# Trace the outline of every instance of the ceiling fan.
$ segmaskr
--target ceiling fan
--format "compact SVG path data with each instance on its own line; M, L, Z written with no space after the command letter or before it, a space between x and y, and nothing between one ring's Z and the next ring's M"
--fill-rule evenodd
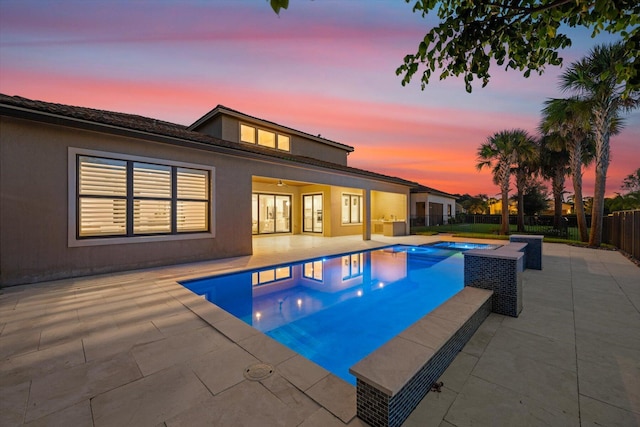
M287 187L288 185L281 180L278 180L277 184L275 184L279 187Z

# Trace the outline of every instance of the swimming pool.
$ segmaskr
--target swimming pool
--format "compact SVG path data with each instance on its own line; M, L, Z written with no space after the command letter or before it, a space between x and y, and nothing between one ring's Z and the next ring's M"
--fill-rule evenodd
M463 250L476 249L495 249L503 245L493 244L479 243L459 242L443 241L421 245L421 247L429 247L442 248Z
M350 367L434 309L463 288L463 257L461 248L397 245L380 249L346 254L220 276L183 282L182 285L256 328L350 383L355 385L355 379L348 371Z

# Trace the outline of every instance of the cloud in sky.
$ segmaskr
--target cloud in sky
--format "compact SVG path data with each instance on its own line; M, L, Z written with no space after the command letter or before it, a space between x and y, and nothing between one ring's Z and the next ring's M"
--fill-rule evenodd
M525 79L518 73L495 69L488 88L477 87L468 95L461 80L435 81L423 92L416 82L403 88L395 72L405 54L413 52L430 22L411 12L411 5L398 1L295 1L277 17L265 1L87 1L5 0L0 3L0 92L48 101L133 113L189 125L218 104L356 147L349 159L350 165L416 181L451 193L497 193L488 171L476 172L476 149L492 132L521 127L534 134L543 102L547 97L561 97L556 80L562 69L549 68L544 75ZM640 166L636 142L640 140L640 112L627 116L627 128L612 140L612 159L608 182L609 194L619 189L622 178ZM571 30L575 45L564 53L566 64L584 55L595 43L587 30ZM585 194L592 192L593 170L585 173ZM597 40L611 41L611 35Z

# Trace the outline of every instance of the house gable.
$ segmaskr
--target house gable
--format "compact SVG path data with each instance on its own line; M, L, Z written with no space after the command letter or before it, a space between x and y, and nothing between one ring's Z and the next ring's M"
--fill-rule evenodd
M455 217L457 210L456 196L422 185L418 185L410 190L411 217L412 216L414 225L435 225L448 223L450 217Z
M300 131L265 120L260 119L223 106L219 105L190 126L188 130L202 133L216 138L245 144L260 145L279 151L346 166L348 154L353 151L353 147ZM266 142L261 139L264 135ZM243 128L245 133L243 138Z

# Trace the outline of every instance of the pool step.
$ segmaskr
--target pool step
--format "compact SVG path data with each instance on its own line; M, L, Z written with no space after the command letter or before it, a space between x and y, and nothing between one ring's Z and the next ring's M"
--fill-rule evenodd
M493 292L488 290L466 287L450 299L352 367L349 372L357 378L357 416L375 427L400 426L431 388L435 381L439 378L491 311L491 299Z

